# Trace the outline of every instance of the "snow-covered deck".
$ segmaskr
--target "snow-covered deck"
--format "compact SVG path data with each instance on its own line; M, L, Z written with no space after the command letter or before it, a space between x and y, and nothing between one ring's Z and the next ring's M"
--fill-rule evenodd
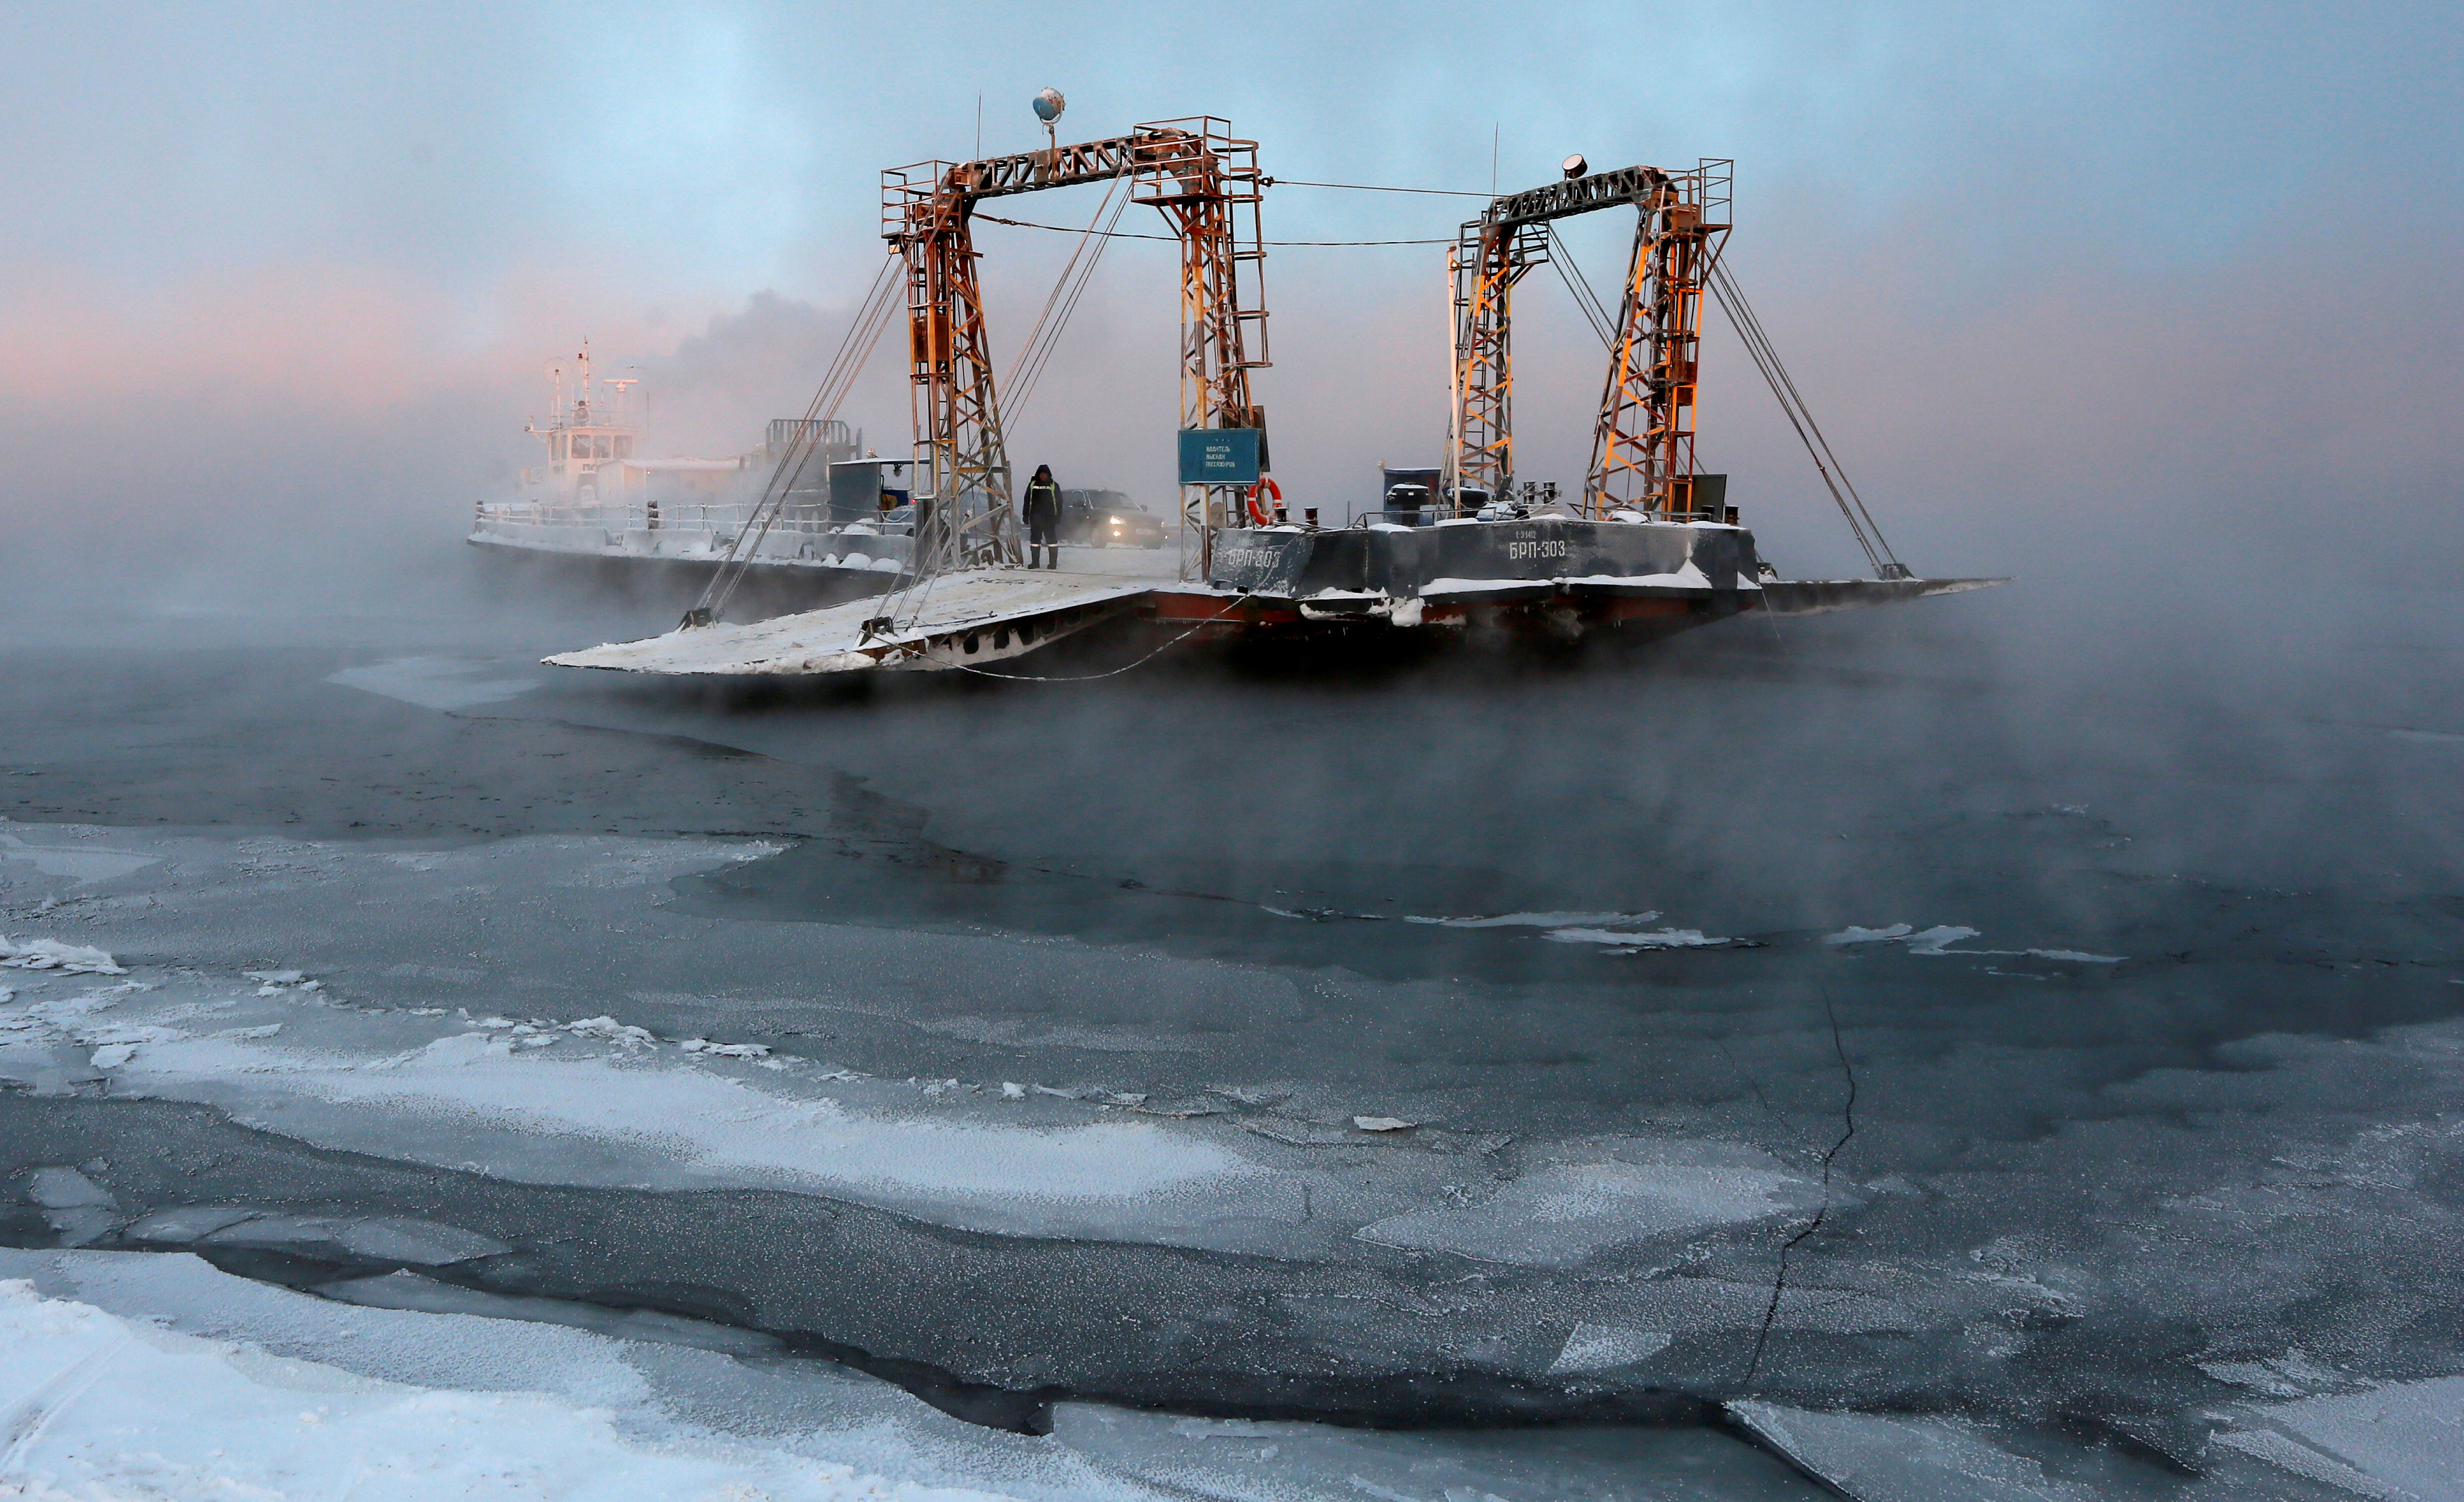
M965 667L1015 657L1121 612L1162 580L1133 573L1007 569L942 575L901 600L872 596L822 609L757 622L681 628L646 641L608 644L547 658L550 665L688 675L832 674L882 669L928 670ZM1139 560L1154 568L1155 555Z

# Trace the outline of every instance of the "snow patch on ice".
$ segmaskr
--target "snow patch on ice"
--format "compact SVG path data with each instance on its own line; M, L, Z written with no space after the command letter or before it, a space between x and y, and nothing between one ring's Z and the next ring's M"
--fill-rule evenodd
M1706 936L1702 930L1667 928L1655 931L1625 931L1585 927L1553 928L1545 935L1548 939L1558 942L1618 946L1630 950L1724 947L1736 942L1726 937Z
M973 1125L857 1116L831 1099L782 1094L706 1069L657 1064L645 1051L648 1032L601 1018L570 1029L632 1046L627 1053L560 1057L475 1033L458 1034L388 1057L373 1059L229 1036L150 1044L120 1078L119 1092L231 1101L235 1116L257 1121L259 1102L308 1099L339 1106L398 1108L429 1121L461 1119L473 1129L514 1126L526 1138L561 1136L640 1149L690 1182L764 1182L903 1198L918 1194L995 1205L1024 1198L1130 1205L1160 1192L1255 1174L1258 1166L1223 1148L1144 1123L1111 1121L1060 1128ZM278 1106L265 1118L296 1135L301 1128L296 1108Z
M1851 925L1826 937L1825 944L1837 947L1881 944L1903 944L1908 954L1934 957L1952 955L1993 957L2031 957L2078 963L2121 964L2127 956L2106 955L2072 949L2035 947L2015 949L1953 948L1959 941L1979 937L1980 931L1969 926L1943 925L1917 930L1906 923L1873 928Z
M773 1051L767 1046L756 1044L720 1044L700 1037L681 1040L677 1047L686 1054L713 1056L756 1059L767 1057Z
M118 964L112 955L100 949L48 938L39 938L19 942L0 935L0 967L38 970L55 970L65 973L125 975L127 969Z
M1661 916L1656 910L1637 913L1582 911L1578 912L1518 912L1490 916L1465 917L1434 917L1408 915L1403 920L1408 923L1471 929L1511 927L1558 928L1654 922Z
M1978 936L1981 931L1959 925L1935 925L1909 935L1905 941L1907 952L1919 955L1941 955L1951 952L1948 947L1959 940Z
M565 1024L565 1031L578 1035L604 1039L619 1043L628 1048L646 1047L656 1042L656 1037L646 1029L617 1022L612 1016L601 1015ZM498 1022L497 1026L510 1026L510 1023Z
M1913 932L1911 925L1902 923L1879 928L1866 928L1852 925L1826 938L1825 943L1836 946L1846 946L1893 941L1905 938Z

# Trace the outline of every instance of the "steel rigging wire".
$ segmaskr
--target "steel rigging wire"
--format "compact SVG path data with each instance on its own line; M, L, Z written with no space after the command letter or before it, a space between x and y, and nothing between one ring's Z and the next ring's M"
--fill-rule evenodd
M885 260L784 453L778 463L752 517L737 531L726 556L682 622L687 627L713 623L729 601L819 444L823 427L832 420L891 319L904 260L893 255Z
M1261 241L1262 246L1275 248L1309 247L1358 247L1440 245L1453 243L1446 239L1380 239L1364 240ZM974 216L976 220L1022 228L1073 234L1088 232L1070 227L1018 220L979 213ZM1180 236L1126 231L1101 230L1095 232L1109 239L1134 239L1170 242L1178 242Z
M1706 279L1714 297L1814 462L1816 471L1878 578L1907 578L1911 572L1897 558L1840 464L1722 255L1714 257ZM1552 227L1548 230L1552 262L1604 346L1615 350L1617 327Z
M1551 224L1543 225L1551 252L1551 260L1586 319L1606 347L1615 349L1617 326Z
M1803 442L1824 483L1879 578L1910 578L1910 572L1896 556L1846 474L1724 260L1714 258L1709 278L1714 296Z
M1112 229L1133 200L1126 191L1115 194L1129 180L1116 178L1107 185L1105 196L1060 274L1029 336L1001 387L1014 393L1004 403L1004 419L1017 415L1030 398L1044 369L1114 233Z

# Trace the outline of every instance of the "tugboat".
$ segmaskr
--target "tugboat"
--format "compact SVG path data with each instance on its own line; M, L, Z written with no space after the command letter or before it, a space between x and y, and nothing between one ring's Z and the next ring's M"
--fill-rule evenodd
M651 457L644 447L632 377L595 379L586 339L571 369L550 367L550 418L525 428L544 446L544 462L519 470L512 495L479 500L468 542L497 555L552 560L620 581L658 580L687 596L699 590L732 552L766 601L805 609L874 589L907 566L912 551L911 461L881 458L866 449L861 434L839 421L786 418L770 421L761 446L727 457ZM792 480L765 515L764 490L784 458L793 461ZM737 537L750 526L759 534L738 551Z

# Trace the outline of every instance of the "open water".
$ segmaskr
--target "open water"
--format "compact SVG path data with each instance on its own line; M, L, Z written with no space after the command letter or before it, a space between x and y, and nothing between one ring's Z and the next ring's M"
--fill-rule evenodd
M0 935L105 950L127 974L0 969L0 1163L10 1246L198 1254L222 1274L345 1303L578 1322L653 1318L884 1382L955 1423L1062 1444L1133 1495L1811 1496L1815 1474L1859 1496L2416 1494L2453 1452L2420 1439L2463 1361L2463 911L2452 601L2428 598L2299 650L2070 644L2027 585L1862 615L1718 626L1646 653L1555 664L1497 659L1301 676L1195 656L1090 685L918 681L869 690L717 692L538 667L542 653L659 628L638 606L547 596L511 605L461 586L369 614L165 614L12 629L0 659Z

